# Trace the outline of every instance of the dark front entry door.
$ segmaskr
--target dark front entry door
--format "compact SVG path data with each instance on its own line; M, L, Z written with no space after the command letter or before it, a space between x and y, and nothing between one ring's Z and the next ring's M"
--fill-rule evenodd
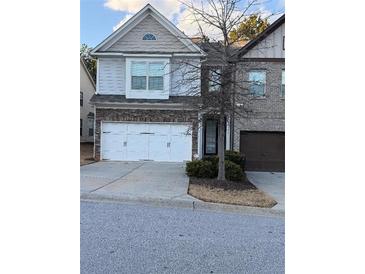
M203 142L204 150L204 155L216 155L218 152L218 120L213 118L206 118L204 122L204 134L203 138L204 138ZM226 149L226 126L225 128L225 132L224 143ZM225 123L226 125L226 120Z
M255 132L241 131L240 136L240 152L246 155L246 170L255 171L285 171L285 133L281 132Z

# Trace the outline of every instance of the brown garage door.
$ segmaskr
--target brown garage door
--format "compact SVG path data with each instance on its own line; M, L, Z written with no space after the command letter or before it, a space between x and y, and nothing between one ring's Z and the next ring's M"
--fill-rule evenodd
M240 136L240 151L246 155L246 170L255 171L285 171L285 134L282 132L253 132L241 131Z

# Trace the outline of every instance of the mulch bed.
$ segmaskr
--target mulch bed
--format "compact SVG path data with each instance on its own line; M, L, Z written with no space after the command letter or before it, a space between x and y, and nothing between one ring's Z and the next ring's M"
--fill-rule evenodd
M190 180L190 184L205 186L213 188L220 188L226 190L246 190L257 189L255 185L254 185L246 178L242 181L237 182L233 181L223 181L215 179L197 178L191 177Z
M206 202L220 203L227 204L249 206L257 207L270 208L274 206L277 202L271 197L266 194L262 191L258 189L247 179L241 182L225 181L220 181L216 179L194 178L191 177L189 182L188 193L192 196Z

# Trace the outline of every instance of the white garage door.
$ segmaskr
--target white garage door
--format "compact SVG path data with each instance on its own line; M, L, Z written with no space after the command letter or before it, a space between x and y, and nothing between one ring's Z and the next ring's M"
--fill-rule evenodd
M192 136L188 125L180 124L136 123L117 123L107 122L102 124L101 148L102 160L129 161L134 161L147 160L162 161L179 162L187 160L191 160L192 146Z

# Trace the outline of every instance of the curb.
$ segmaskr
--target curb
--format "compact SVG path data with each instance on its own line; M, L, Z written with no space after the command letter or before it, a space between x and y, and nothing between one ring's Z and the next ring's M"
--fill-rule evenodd
M264 208L244 206L214 203L206 202L199 200L192 201L183 199L167 199L159 198L137 197L132 197L111 195L107 195L91 193L82 193L80 196L80 200L84 201L107 202L111 202L136 204L144 204L156 206L168 207L172 207L189 208L195 210L201 210L220 211L238 213L250 215L268 216L279 217L285 217L285 211L277 209L269 208Z

